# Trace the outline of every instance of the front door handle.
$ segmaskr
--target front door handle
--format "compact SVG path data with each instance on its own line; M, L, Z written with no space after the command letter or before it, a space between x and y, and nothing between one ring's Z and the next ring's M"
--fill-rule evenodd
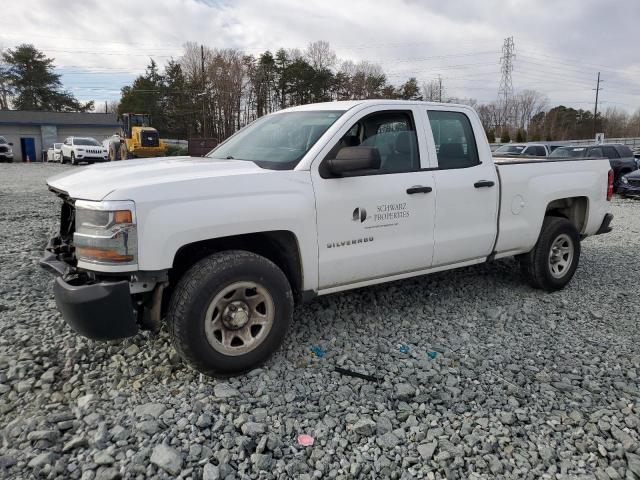
M491 187L495 185L495 183L494 181L482 180L475 183L474 186L476 188Z
M407 194L428 193L432 191L432 187L426 186L415 186L411 187L406 190Z

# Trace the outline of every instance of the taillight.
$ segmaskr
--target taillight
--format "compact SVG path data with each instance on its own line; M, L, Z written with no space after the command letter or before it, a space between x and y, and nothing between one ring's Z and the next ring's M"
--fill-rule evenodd
M613 195L614 191L614 174L613 170L610 169L608 173L608 180L607 197L607 201L610 201Z

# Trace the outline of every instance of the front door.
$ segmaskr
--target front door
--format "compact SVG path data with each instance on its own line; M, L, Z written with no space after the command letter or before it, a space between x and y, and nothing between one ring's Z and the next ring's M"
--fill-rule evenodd
M432 171L420 171L427 163L427 146L424 137L415 133L422 130L421 119L412 108L399 109L372 107L362 112L339 132L329 152L312 166L312 177L316 200L319 253L319 285L321 289L335 288L345 285L428 268L432 263L435 190ZM350 176L337 177L325 172L321 162L335 158L341 147L373 146L380 153L381 165L379 170L357 173Z
M29 162L40 161L36 158L35 143L34 138L21 138L20 141L21 144L22 158L23 161L31 161Z
M488 148L479 149L475 139L484 137L484 132L479 122L472 126L470 118L462 111L449 111L442 109L429 109L428 114L431 129L426 134L432 133L438 162L438 169L433 172L437 194L435 229L434 267L485 258L492 252L497 233L497 216L499 197L499 184L495 165Z

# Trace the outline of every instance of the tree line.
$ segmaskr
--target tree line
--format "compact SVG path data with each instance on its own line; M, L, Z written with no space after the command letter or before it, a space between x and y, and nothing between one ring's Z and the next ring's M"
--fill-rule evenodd
M144 73L122 89L119 102L111 102L108 110L119 113L130 112L151 114L156 127L164 138L210 137L221 141L260 116L295 105L336 100L380 99L385 98L463 103L473 106L477 111L490 141L510 141L561 140L593 137L594 121L593 112L560 105L549 108L546 96L536 90L524 90L505 100L481 103L471 98L458 98L448 95L444 78L421 83L413 76L397 86L391 83L381 66L367 61L340 60L327 42L318 41L309 44L304 50L283 48L252 55L237 49L217 49L190 43L185 44L181 57L169 60L162 68L152 59ZM55 69L54 61L31 45L23 44L0 54L0 109L64 111L90 111L95 108L93 102L81 103L65 90ZM640 109L631 115L619 108L605 108L595 119L595 129L609 137L640 136Z
M235 49L212 49L191 43L186 44L181 58L167 62L162 75L153 59L144 74L135 79L132 85L123 88L118 111L146 111L154 117L154 126L166 135L181 138L200 136L212 137L223 140L248 123L264 115L287 107L324 101L378 98L422 99L421 89L416 79L412 77L398 87L391 85L380 66L367 62L339 61L327 42L311 43L304 51L279 49L274 53L267 51L257 56L249 55Z

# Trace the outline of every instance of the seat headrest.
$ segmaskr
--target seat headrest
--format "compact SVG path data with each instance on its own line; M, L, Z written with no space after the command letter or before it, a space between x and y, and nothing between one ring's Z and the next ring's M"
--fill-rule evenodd
M411 132L407 131L401 131L397 136L395 142L395 149L398 153L407 154L411 153L412 147L412 137Z
M356 136L346 136L343 138L343 142L344 146L349 147L358 146L360 143L359 138Z

